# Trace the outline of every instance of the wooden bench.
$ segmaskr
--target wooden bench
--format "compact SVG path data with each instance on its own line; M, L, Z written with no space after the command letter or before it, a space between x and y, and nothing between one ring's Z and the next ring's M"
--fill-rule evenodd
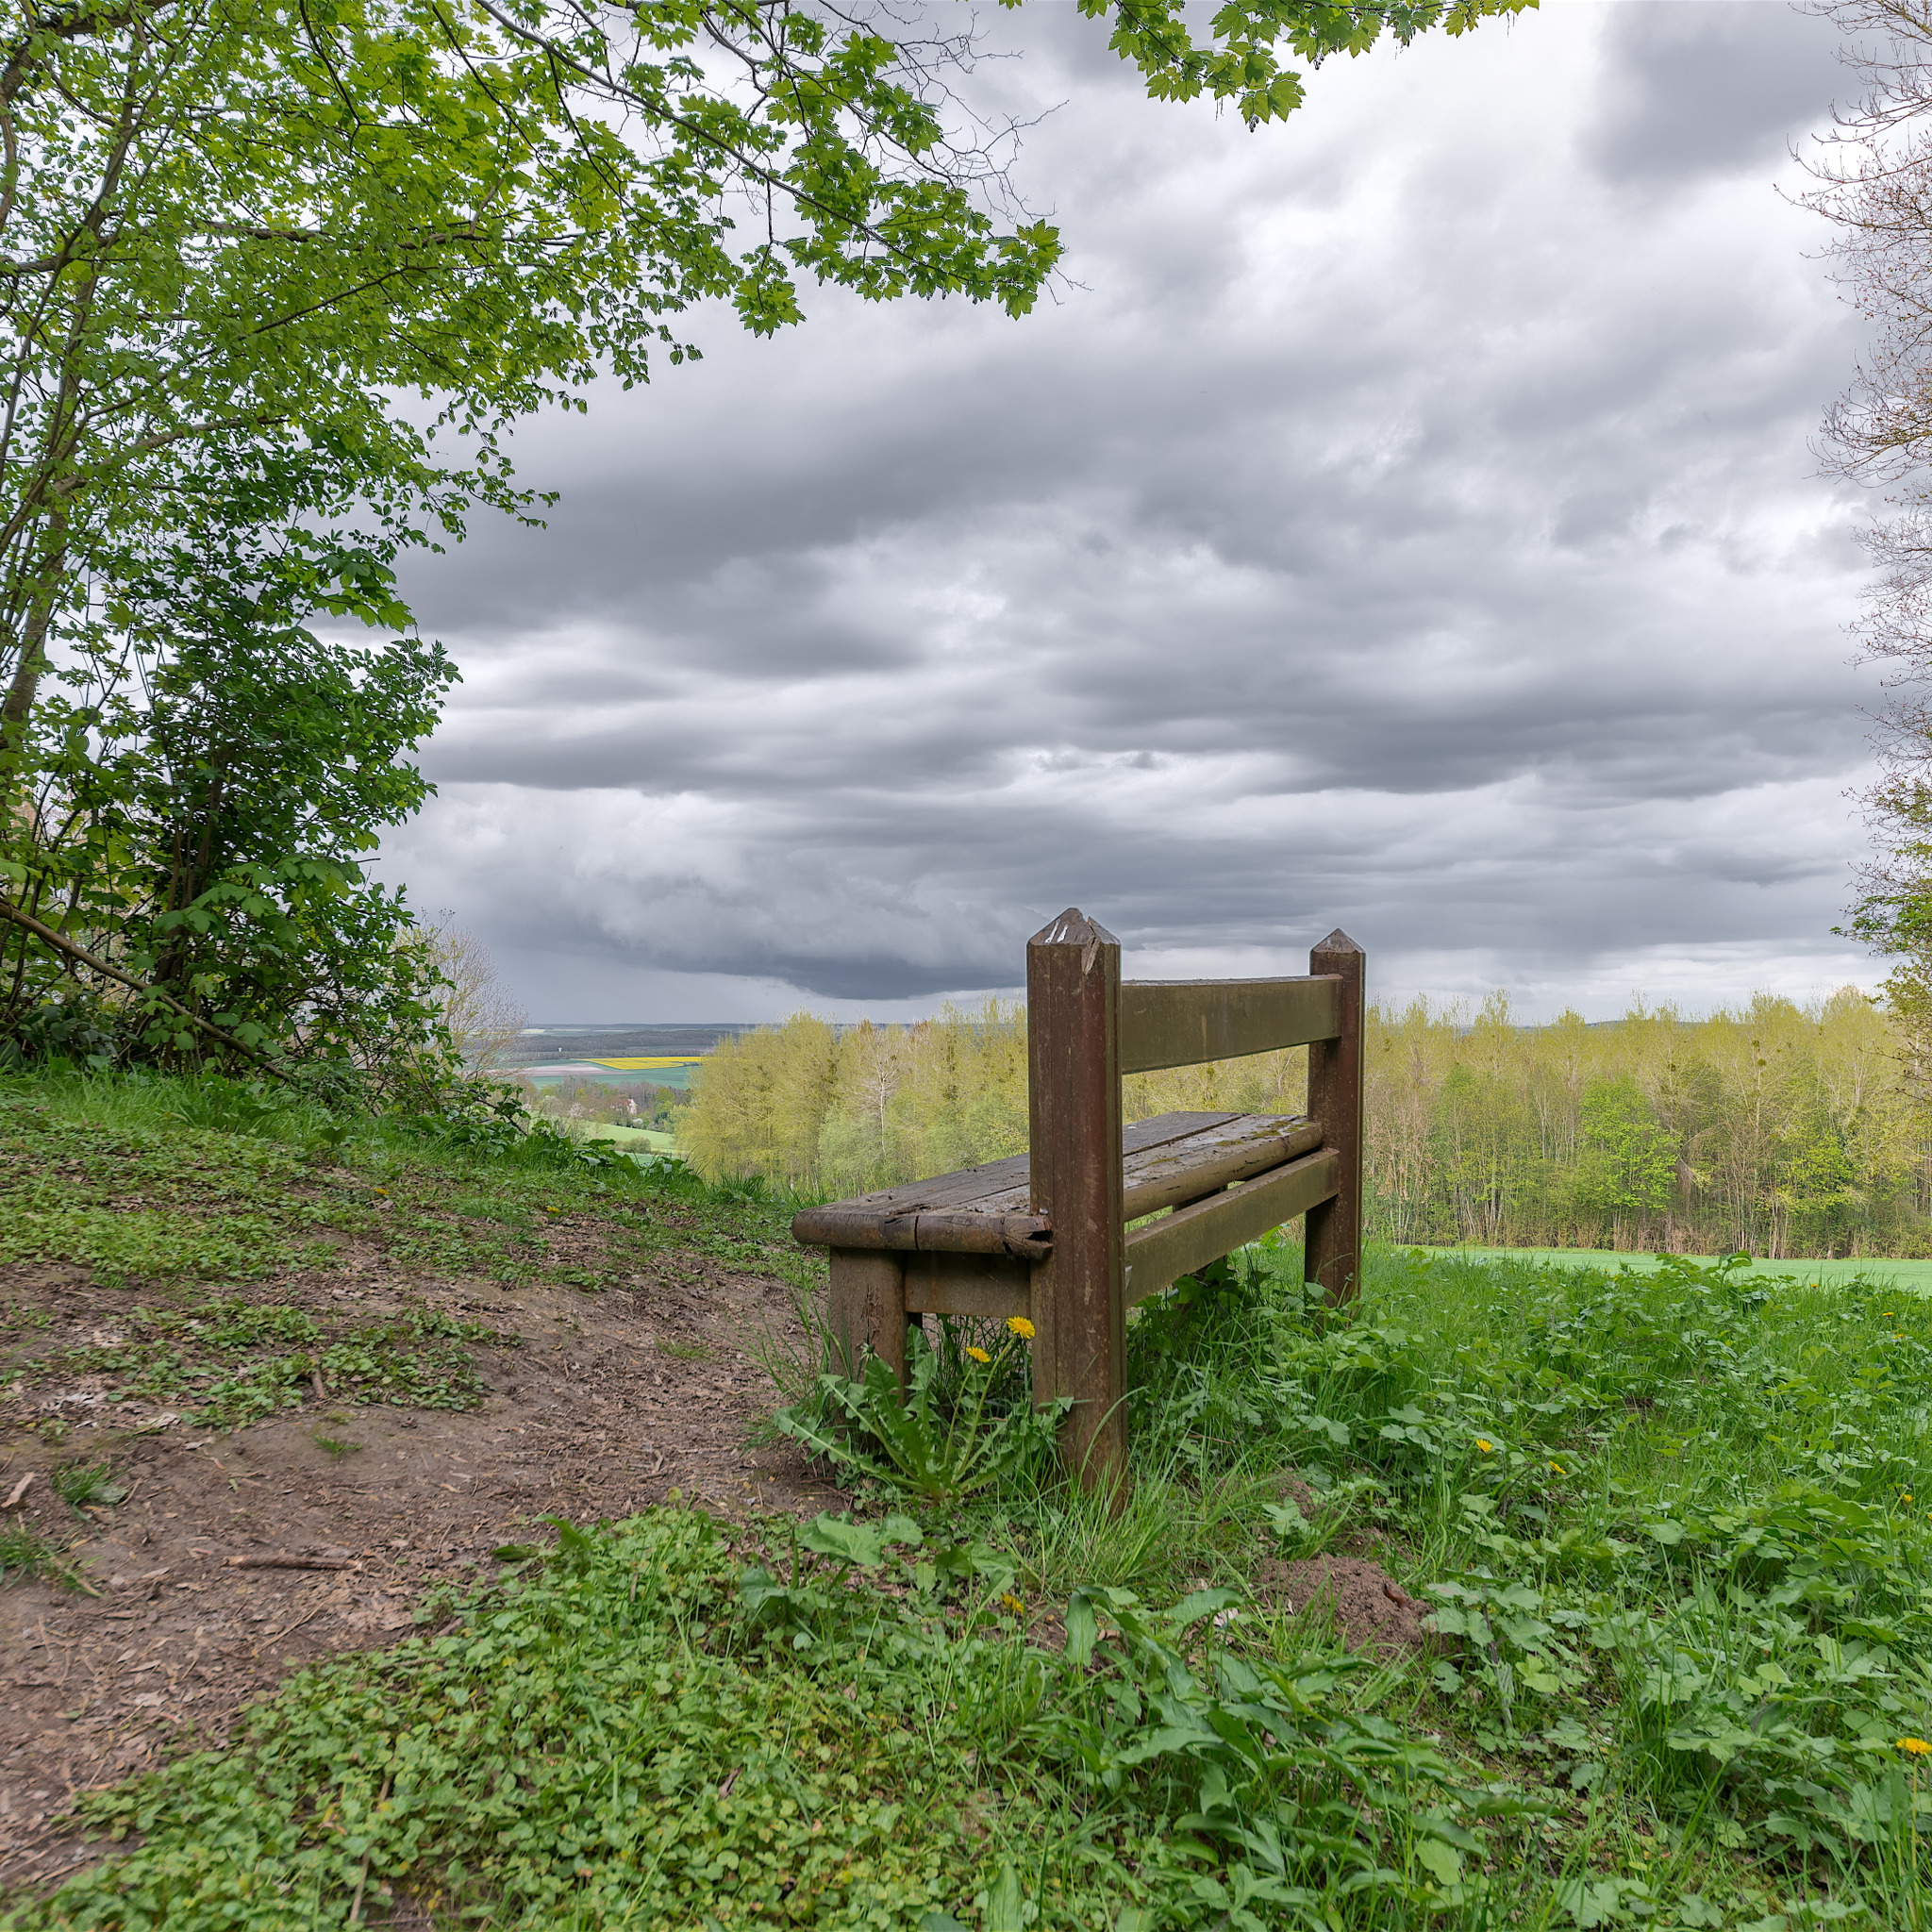
M1339 930L1313 949L1307 977L1217 982L1122 982L1117 940L1072 908L1027 943L1030 1154L803 1210L791 1224L796 1240L830 1249L828 1324L853 1374L868 1351L905 1374L907 1324L929 1313L1031 1321L1035 1399L1073 1396L1060 1453L1087 1487L1121 1488L1125 1474L1124 1314L1131 1306L1296 1216L1306 1216L1306 1274L1338 1303L1356 1292L1360 1230L1364 954ZM1120 1078L1127 1074L1230 1058L1304 1043L1310 1045L1307 1117L1179 1112L1124 1125Z

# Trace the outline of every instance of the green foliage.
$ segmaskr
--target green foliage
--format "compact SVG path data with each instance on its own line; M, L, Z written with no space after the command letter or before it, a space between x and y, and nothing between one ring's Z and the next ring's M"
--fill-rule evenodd
M419 1307L398 1320L340 1326L328 1340L314 1319L298 1309L226 1297L175 1310L135 1309L127 1324L132 1338L125 1341L63 1349L55 1362L31 1357L21 1366L28 1375L65 1371L116 1378L106 1399L188 1402L183 1417L192 1426L233 1430L301 1403L318 1374L335 1399L359 1405L377 1403L429 1408L473 1409L488 1391L464 1343L516 1346L516 1336Z
M929 1505L949 1504L1042 1467L1051 1456L1059 1419L1073 1405L1064 1397L1034 1410L1023 1386L1019 1399L996 1399L1004 1367L1018 1352L1017 1337L1009 1337L997 1358L975 1347L966 1358L962 1385L944 1391L940 1379L941 1357L917 1329L909 1332L905 1387L880 1357L868 1358L857 1379L827 1371L817 1378L817 1400L779 1409L774 1420L780 1430L843 1469Z
M75 636L41 703L13 737L10 776L30 793L33 808L10 818L0 862L12 900L160 995L143 994L83 967L18 924L0 931L0 1029L16 1055L245 1064L247 1057L181 1016L208 1020L243 1050L335 1068L337 1081L384 1091L453 1074L453 1052L437 1028L436 973L401 897L364 879L359 861L386 827L411 814L429 790L407 756L433 725L454 672L441 649L402 639L375 650L320 640L307 621L339 604L338 586L390 574L370 553L285 527L310 510L280 463L268 477L217 471L196 480L186 527L154 530L122 548L106 607ZM86 1013L96 1038L69 1037Z
M1676 1143L1669 1129L1654 1114L1634 1080L1627 1077L1592 1081L1585 1090L1580 1112L1581 1144L1570 1185L1579 1214L1603 1221L1655 1224L1668 1209L1676 1187Z
M1807 1010L1766 995L1743 1011L1695 1022L1640 1007L1619 1022L1589 1026L1573 1014L1540 1028L1515 1025L1505 1002L1491 1001L1470 1024L1459 1011L1371 1009L1367 1030L1367 1143L1372 1226L1399 1241L1824 1255L1932 1252L1932 1183L1921 1157L1920 1094L1902 1023L1850 989ZM868 1190L1024 1151L1027 1117L1024 1008L995 1005L904 1027L836 1029L804 1016L724 1044L708 1059L676 1128L691 1161L711 1177L761 1174L824 1194ZM1129 1120L1177 1109L1296 1113L1305 1106L1305 1057L1300 1049L1130 1077L1123 1087Z
M1460 1786L1439 1752L1345 1701L1359 1663L1330 1652L1240 1657L1215 1632L1230 1593L1205 1591L1163 1610L1112 1589L1075 1599L1064 1650L1034 1648L1003 1616L999 1553L890 1517L876 1526L826 1517L737 1561L723 1528L706 1518L668 1510L594 1535L562 1524L554 1556L507 1548L516 1578L458 1606L454 1629L378 1654L329 1660L246 1716L236 1743L80 1802L90 1822L141 1841L9 1918L14 1932L147 1923L341 1925L358 1881L379 1907L407 1892L504 1927L780 1920L832 1928L976 1919L980 1924L1387 1925L1420 1923L1460 1896L1484 1831L1523 1812L1519 1800Z
M1179 1457L1203 1475L1294 1462L1318 1498L1355 1489L1355 1507L1427 1555L1419 1578L1436 1604L1437 1654L1417 1666L1445 1724L1485 1753L1512 1753L1548 1791L1646 1807L1709 1856L1752 1844L1872 1877L1932 1807L1902 1766L1897 1740L1929 1735L1932 1674L1924 1668L1932 1536L1932 1433L1924 1391L1932 1361L1932 1314L1919 1298L1868 1283L1828 1291L1750 1274L1745 1257L1613 1274L1397 1257L1378 1262L1361 1307L1344 1323L1310 1308L1293 1250L1283 1245L1242 1256L1215 1283L1183 1284L1135 1324L1132 1443L1144 1467ZM1274 1510L1297 1555L1331 1534L1287 1509Z
M1306 99L1303 77L1281 67L1275 50L1284 41L1291 55L1315 66L1337 52L1358 56L1373 47L1386 31L1406 47L1416 33L1440 25L1452 35L1467 32L1484 17L1521 11L1535 0L1372 0L1362 4L1278 5L1267 0L1233 0L1213 13L1209 40L1196 41L1180 0L1078 0L1082 14L1114 19L1113 49L1138 65L1156 99L1193 99L1206 92L1218 103L1230 103L1251 129L1293 111Z
M719 1042L696 1076L691 1102L674 1123L680 1141L699 1170L713 1180L757 1174L832 1193L991 1159L1024 1149L1026 1129L1024 1015L1010 1004L992 999L968 1014L948 1007L937 1018L907 1027L860 1026L841 1031L809 1015Z
M1907 1016L1848 988L1805 1009L1773 995L1697 1022L1640 1005L1619 1022L1589 1026L1574 1013L1542 1026L1518 1026L1499 995L1474 1014L1415 1003L1400 1012L1372 1009L1367 1031L1367 1149L1374 1224L1401 1241L1826 1256L1932 1252L1932 1202L1920 1152L1924 1102Z
M104 1279L254 1278L291 1266L324 1264L334 1257L334 1243L315 1239L314 1216L280 1192L303 1174L301 1158L293 1148L259 1138L178 1132L162 1125L108 1133L0 1091L0 1264L52 1257L92 1267Z
M1826 1291L1756 1274L1740 1257L1620 1273L1374 1252L1359 1304L1332 1312L1304 1284L1299 1252L1277 1238L1142 1306L1130 1324L1134 1488L1116 1511L1030 1466L931 1508L912 1499L882 1516L744 1527L664 1511L606 1532L558 1525L557 1551L504 1545L512 1576L457 1607L454 1626L385 1654L334 1659L251 1714L235 1744L92 1801L99 1822L141 1834L124 1858L16 1911L22 1927L114 1925L132 1905L164 1924L340 1924L366 1869L365 1919L415 1901L500 1925L785 1922L824 1924L1323 1927L1346 1932L1569 1925L1914 1924L1928 1917L1924 1779L1899 1740L1931 1738L1932 1304L1872 1278ZM623 1241L769 1258L783 1237L785 1203L712 1197L694 1178L544 1174L408 1141L385 1150L378 1230L440 1200L599 1210ZM1434 1608L1437 1631L1423 1650L1383 1658L1331 1650L1322 1615L1292 1614L1257 1567L1274 1556L1367 1555ZM208 1295L182 1313L208 1365L305 1349L295 1312ZM927 1456L985 1375L991 1415L1025 1385L968 1355L963 1327L930 1353ZM185 1328L144 1339L188 1353Z

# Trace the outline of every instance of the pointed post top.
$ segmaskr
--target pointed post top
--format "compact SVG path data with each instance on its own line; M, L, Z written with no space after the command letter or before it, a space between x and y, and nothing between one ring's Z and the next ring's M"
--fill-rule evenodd
M1361 953L1363 949L1343 931L1338 927L1314 946L1311 950L1316 953Z
M1089 920L1078 908L1069 908L1029 940L1028 946L1067 945L1083 947L1099 944L1115 945L1119 943L1113 935L1096 922Z

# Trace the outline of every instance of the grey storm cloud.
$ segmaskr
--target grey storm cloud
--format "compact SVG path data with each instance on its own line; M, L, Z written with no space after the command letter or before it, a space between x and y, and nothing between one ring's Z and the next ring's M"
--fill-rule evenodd
M903 1004L1015 981L1025 934L1072 901L1120 931L1143 971L1267 970L1339 922L1369 946L1385 986L1460 992L1501 982L1543 1004L1610 1002L1642 987L1696 1004L1846 977L1857 958L1828 937L1853 859L1870 680L1846 666L1864 508L1818 481L1807 440L1857 358L1857 336L1813 258L1824 236L1774 188L1842 80L1826 24L1761 0L1738 4L1574 6L1319 72L1305 112L1256 135L1202 108L1152 105L1072 8L1031 6L993 23L1024 56L974 76L993 105L1035 113L1014 176L1058 218L1073 253L1057 296L1020 323L955 304L881 309L822 296L803 329L766 344L693 317L706 359L519 435L524 476L563 493L541 531L496 524L409 579L425 628L450 643L466 677L426 758L441 794L388 848L389 872L486 935L541 1017L756 1017L800 1004Z
M1614 9L1604 34L1605 70L1584 142L1587 158L1608 180L1674 189L1700 175L1777 162L1792 137L1819 116L1821 67L1836 51L1833 25L1816 14L1750 0L1641 0Z

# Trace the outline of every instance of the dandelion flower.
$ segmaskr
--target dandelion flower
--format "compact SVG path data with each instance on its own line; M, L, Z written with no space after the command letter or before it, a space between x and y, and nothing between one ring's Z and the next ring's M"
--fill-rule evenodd
M1493 1450L1493 1443L1487 1439L1476 1438L1476 1446L1481 1453L1488 1454Z
M1901 1737L1896 1741L1896 1747L1902 1751L1913 1756L1932 1756L1932 1742L1914 1737Z
M1009 1332L1024 1340L1031 1340L1035 1338L1036 1332L1035 1324L1025 1317L1015 1316L1008 1319L1006 1325Z
M1000 1596L999 1601L1003 1607L1016 1616L1024 1614L1025 1607L1024 1602L1009 1592L1003 1592Z
M1913 1500L1912 1492L1908 1491L1902 1492L1901 1501L1909 1505Z
M991 1357L987 1351L977 1346L970 1345L964 1351L967 1356L975 1361L982 1364L990 1363Z

